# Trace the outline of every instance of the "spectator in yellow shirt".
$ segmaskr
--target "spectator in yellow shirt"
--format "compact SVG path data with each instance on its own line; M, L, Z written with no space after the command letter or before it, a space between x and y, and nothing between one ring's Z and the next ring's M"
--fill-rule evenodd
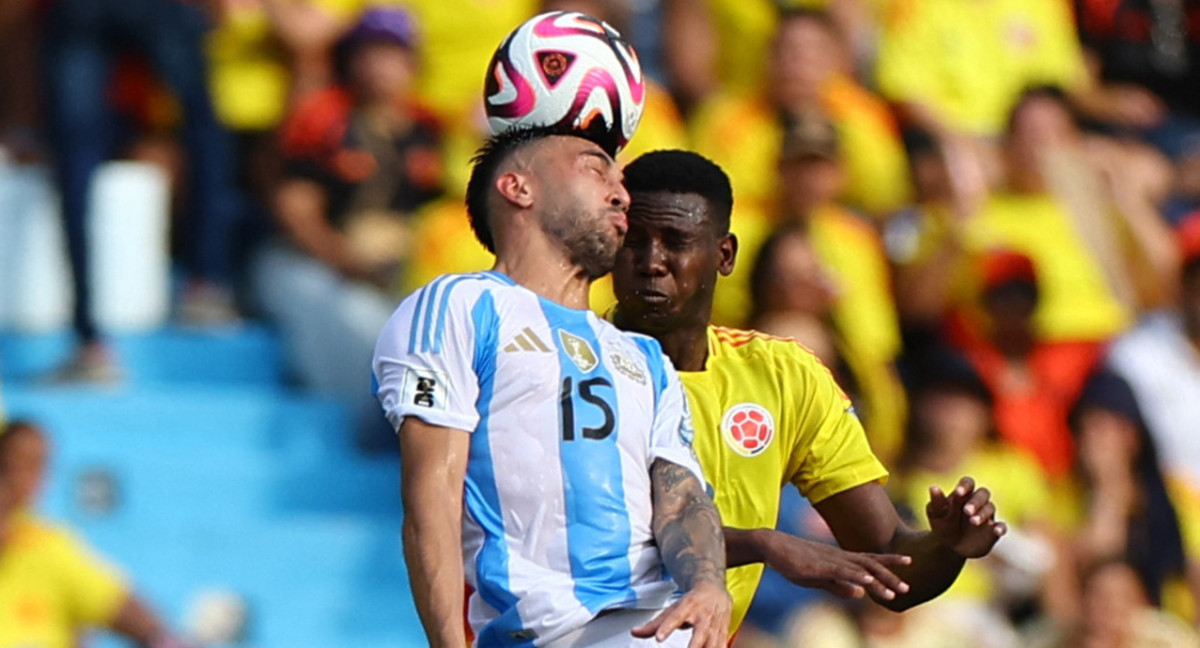
M995 138L1003 132L1007 115L1025 87L1050 84L1077 89L1087 80L1082 52L1074 28L1070 7L1066 0L896 0L884 19L878 71L879 85L885 95L905 106L919 126L939 136L951 132Z
M0 431L0 648L74 648L82 632L103 627L127 637L143 648L176 648L181 646L113 568L98 558L72 534L38 519L31 510L43 480L49 451L46 434L31 422L13 421Z
M1048 87L1028 90L1014 108L1002 146L1008 183L971 211L943 210L915 226L923 231L907 244L893 249L893 257L901 264L902 294L923 293L921 313L910 313L927 321L940 305L957 312L969 331L981 332L983 319L977 308L981 284L973 260L992 249L1005 248L1027 255L1038 269L1042 300L1034 317L1039 335L1048 340L1098 341L1108 339L1125 328L1139 309L1162 302L1161 292L1177 271L1179 255L1169 230L1153 206L1164 174L1152 159L1110 141L1086 137L1078 130L1063 91Z
M735 215L735 231L745 207L766 211L776 198L776 165L785 124L811 112L823 113L834 126L841 143L844 183L837 196L845 203L872 215L883 215L906 204L910 197L910 179L898 128L885 102L854 80L849 47L830 15L820 10L792 10L781 13L771 46L768 67L771 82L764 90L752 92L718 91L697 107L688 122L695 149L726 167L739 194L739 214Z
M800 120L785 134L779 168L782 196L780 225L793 224L806 232L821 265L830 280L833 297L831 315L845 361L858 380L864 418L870 421L868 431L876 453L890 461L900 444L905 416L905 397L892 363L900 351L899 325L890 285L889 271L880 238L870 222L836 203L844 177L837 135L829 123L814 115ZM742 250L752 258L756 256L761 240L744 239Z

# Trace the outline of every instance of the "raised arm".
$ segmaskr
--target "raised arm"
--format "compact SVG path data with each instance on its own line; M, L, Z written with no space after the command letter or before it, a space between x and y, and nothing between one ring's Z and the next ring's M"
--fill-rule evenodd
M434 647L460 648L466 644L464 625L464 579L461 545L463 487L469 451L469 434L461 430L431 425L409 416L399 428L401 455L401 491L404 510L403 533L404 552L415 602L430 645Z
M662 641L678 628L690 625L693 629L693 636L688 648L719 648L726 645L733 601L726 590L725 569L725 547L719 514L697 477L687 468L659 458L651 467L651 482L653 497L652 527L665 567L684 594L681 599L653 620L633 631L634 636L647 638L653 636Z
M964 477L949 495L933 487L926 511L932 531L918 533L904 524L881 486L875 482L864 484L832 496L816 504L816 508L829 525L841 547L850 551L891 552L911 557L911 565L894 567L895 572L907 585L907 591L898 591L894 598L873 596L879 603L893 610L903 610L938 596L955 581L967 558L983 557L1006 531L1006 525L994 519L995 508L986 489L977 489L970 477Z

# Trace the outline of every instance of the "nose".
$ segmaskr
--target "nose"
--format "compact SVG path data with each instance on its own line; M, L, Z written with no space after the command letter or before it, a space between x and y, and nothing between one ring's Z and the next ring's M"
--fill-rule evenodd
M614 184L613 193L610 197L610 205L623 211L628 211L631 200L630 194L621 181L617 180Z
M637 248L634 252L635 269L641 276L659 277L667 275L667 266L664 248L656 238L649 238L645 243Z

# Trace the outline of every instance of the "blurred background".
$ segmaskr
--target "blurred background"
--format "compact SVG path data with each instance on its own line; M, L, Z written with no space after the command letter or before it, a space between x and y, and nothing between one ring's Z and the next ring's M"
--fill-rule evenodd
M0 474L31 485L6 505L15 515L64 525L71 543L105 562L118 598L135 596L177 637L192 645L267 648L419 646L423 641L402 562L395 441L371 394L369 362L377 332L405 294L440 274L486 268L492 262L470 233L462 201L470 155L483 137L482 74L494 48L513 26L543 9L578 9L609 21L633 42L652 81L641 126L622 159L667 146L693 149L722 164L733 180L740 263L718 286L715 322L797 338L822 358L854 400L875 449L891 470L890 493L920 527L929 484L948 487L968 473L990 489L1013 532L940 599L903 615L794 588L769 572L736 646L906 647L911 646L1197 646L1200 579L1200 0L1 0L0 5L0 414L38 427L40 443L0 443ZM779 526L811 538L830 539L818 516L789 486ZM0 593L0 628L44 622L11 582ZM22 549L11 529L0 543L0 577ZM613 301L603 281L592 294L597 310ZM89 645L125 645L100 634Z

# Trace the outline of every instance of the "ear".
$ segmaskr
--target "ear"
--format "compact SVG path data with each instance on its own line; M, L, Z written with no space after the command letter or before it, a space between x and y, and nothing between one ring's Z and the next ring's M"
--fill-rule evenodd
M732 233L728 233L721 238L718 242L718 251L719 255L718 268L718 272L723 276L728 276L732 273L735 266L738 249L738 241L736 235Z
M533 189L531 185L529 176L518 171L507 171L498 176L495 186L500 196L513 205L522 209L529 209L533 203Z

